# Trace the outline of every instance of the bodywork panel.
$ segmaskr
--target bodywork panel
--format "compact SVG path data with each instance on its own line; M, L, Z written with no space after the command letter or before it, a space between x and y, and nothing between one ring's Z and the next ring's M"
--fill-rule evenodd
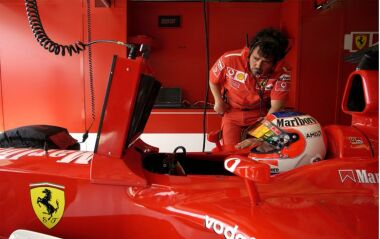
M331 127L330 157L325 160L275 175L266 175L264 166L258 171L247 164L247 172L264 172L264 181L253 175L236 175L231 166L226 167L225 162L232 162L239 157L222 153L160 153L158 149L141 141L138 137L142 131L154 101L154 91L159 85L146 71L144 59L123 59L116 57L113 64L107 96L103 110L103 119L100 125L95 153L68 150L18 149L10 148L0 150L0 211L5 217L0 224L0 237L7 237L16 229L26 229L65 238L241 238L272 239L303 238L343 238L378 238L378 158L369 142L378 142L378 136L373 137L364 130L342 127ZM253 202L251 193L255 189L259 200Z

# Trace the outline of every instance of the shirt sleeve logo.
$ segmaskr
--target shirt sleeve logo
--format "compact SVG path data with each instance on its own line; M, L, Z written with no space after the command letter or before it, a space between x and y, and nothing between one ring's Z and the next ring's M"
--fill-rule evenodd
M235 70L233 68L227 67L227 73L226 71L227 77L228 77L232 79L234 78L235 74Z
M217 65L218 68L221 72L225 67L224 62L220 59L219 58Z
M217 66L214 66L212 70L213 74L217 77L219 77L221 72Z
M274 87L275 91L289 91L290 87L290 81L288 80L278 80L280 81L276 81L275 88Z
M290 74L282 74L279 78L279 80L284 81L290 81L291 77Z
M214 66L213 66L212 70L213 74L217 77L219 77L221 73L225 66L222 60L220 58Z

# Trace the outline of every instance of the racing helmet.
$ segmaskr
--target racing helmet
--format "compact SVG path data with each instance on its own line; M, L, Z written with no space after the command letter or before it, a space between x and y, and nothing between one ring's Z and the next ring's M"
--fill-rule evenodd
M319 161L325 158L326 150L326 140L321 126L316 119L309 115L298 112L290 111L283 111L270 114L258 121L246 130L247 136L253 137L258 143L252 147L248 156L252 159L261 162L269 164L271 168L271 173L278 173L290 170L297 167Z

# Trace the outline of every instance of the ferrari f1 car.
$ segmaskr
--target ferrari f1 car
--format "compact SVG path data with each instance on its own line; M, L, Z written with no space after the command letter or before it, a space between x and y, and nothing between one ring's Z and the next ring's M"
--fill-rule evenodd
M284 155L271 159L270 163L239 154L231 155L223 153L187 153L185 148L180 146L171 153L163 153L139 139L152 108L160 83L145 71L143 58L127 59L114 56L94 152L52 149L14 148L0 148L0 210L2 217L0 225L0 238L41 238L49 236L63 238L200 238L252 239L319 239L378 238L378 74L378 70L357 70L349 76L342 106L344 111L352 116L352 126L333 125L296 137L322 138L321 130L325 135L325 153L309 162L272 174L270 165L275 161L280 168ZM297 115L277 115L277 121L285 125L314 124L315 119ZM252 131L269 130L271 126L263 124ZM286 150L289 146L285 144L278 149Z

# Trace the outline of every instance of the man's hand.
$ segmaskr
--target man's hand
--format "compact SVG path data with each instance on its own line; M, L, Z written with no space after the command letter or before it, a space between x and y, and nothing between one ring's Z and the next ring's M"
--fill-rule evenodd
M230 105L224 102L221 92L221 87L219 84L215 84L210 81L210 89L213 95L215 104L214 107L215 112L221 115L222 115L230 109Z
M230 108L230 105L226 103L223 101L218 101L220 102L216 102L214 106L214 111L219 114L222 115L226 112L228 112Z
M249 138L247 139L246 139L242 141L235 145L235 148L239 150L240 149L246 148L248 147L260 145L264 142L263 141L255 138Z

